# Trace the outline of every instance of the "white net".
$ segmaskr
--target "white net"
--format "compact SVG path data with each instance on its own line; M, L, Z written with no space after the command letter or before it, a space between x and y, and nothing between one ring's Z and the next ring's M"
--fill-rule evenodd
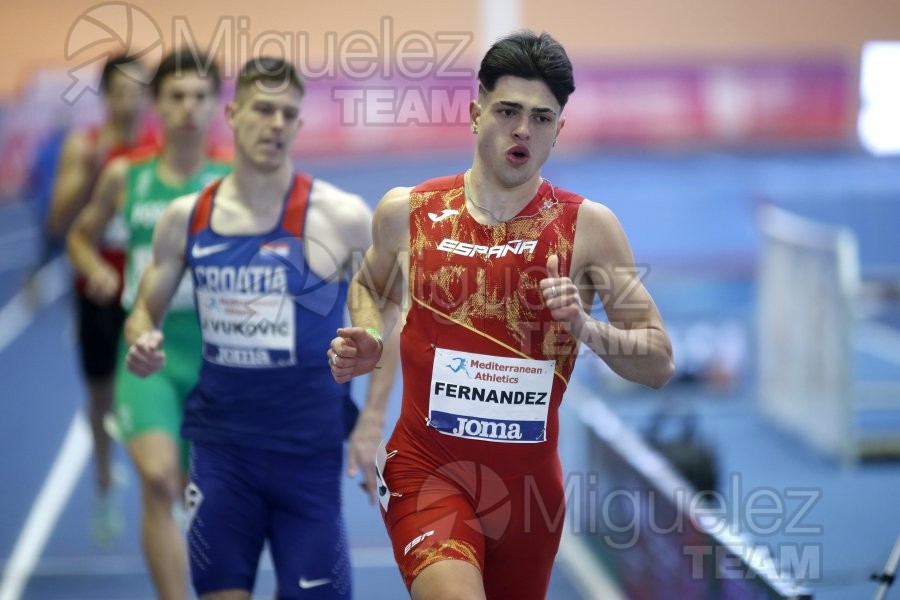
M858 251L854 234L848 229L824 225L795 215L768 204L760 209L760 222L763 239L759 276L758 318L759 384L759 404L764 414L781 426L797 434L818 450L846 461L853 461L857 456L853 375L853 309L860 282Z

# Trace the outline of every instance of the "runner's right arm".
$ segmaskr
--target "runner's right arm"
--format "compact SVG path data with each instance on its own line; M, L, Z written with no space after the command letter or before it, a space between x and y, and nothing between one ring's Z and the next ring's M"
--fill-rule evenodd
M113 161L103 170L89 202L79 214L67 238L67 251L73 267L87 279L86 292L88 296L97 301L106 303L113 300L120 283L120 278L115 268L102 258L98 250L99 242L109 223L124 204L126 178L130 164L126 158L120 158Z
M343 383L357 376L371 372L381 358L383 345L366 330L373 329L387 336L391 333L385 330L385 325L393 325L397 320L394 316L406 300L405 284L408 261L403 250L408 247L409 231L409 188L394 188L383 197L375 211L372 228L372 245L367 251L363 267L356 274L351 282L348 294L348 308L353 326L339 329L331 344L329 355L332 373L336 381Z

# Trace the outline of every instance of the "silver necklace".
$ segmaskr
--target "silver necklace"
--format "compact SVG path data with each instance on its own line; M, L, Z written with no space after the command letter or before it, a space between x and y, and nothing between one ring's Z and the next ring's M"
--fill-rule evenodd
M546 210L556 205L559 201L555 194L555 189L552 183L548 180L542 177L541 182L549 184L551 198L545 199L540 210L535 213L527 215L518 215L507 220L503 220L499 218L491 211L475 202L474 196L471 192L469 181L471 169L468 169L464 175L464 201L466 200L481 211L487 214L497 223L505 223L536 216L542 210Z

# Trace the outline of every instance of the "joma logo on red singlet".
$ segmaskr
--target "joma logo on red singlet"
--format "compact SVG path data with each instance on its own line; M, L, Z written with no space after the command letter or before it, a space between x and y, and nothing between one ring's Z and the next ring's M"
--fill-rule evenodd
M446 238L444 238L436 249L446 252L470 257L479 254L488 257L502 257L510 253L517 255L535 251L537 246L538 240L514 240L501 245L491 246L485 246L472 244Z

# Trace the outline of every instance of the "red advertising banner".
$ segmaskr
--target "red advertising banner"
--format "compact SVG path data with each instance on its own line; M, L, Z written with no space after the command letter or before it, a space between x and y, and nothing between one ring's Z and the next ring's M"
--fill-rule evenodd
M576 91L565 110L568 124L561 137L567 148L723 145L730 147L794 144L846 144L855 124L855 83L842 61L820 58L816 60L766 60L705 63L614 66L576 63ZM310 79L303 109L304 124L295 146L295 157L460 151L470 147L469 104L478 88L471 77L430 75L412 78L393 72L389 78L346 79ZM25 84L18 98L0 112L0 197L15 197L21 192L40 142L56 129L95 122L102 113L98 97L86 92L73 102L65 94L71 87L71 74L45 68ZM212 132L214 146L229 146L232 135L221 117ZM232 97L231 87L225 86L223 103Z

